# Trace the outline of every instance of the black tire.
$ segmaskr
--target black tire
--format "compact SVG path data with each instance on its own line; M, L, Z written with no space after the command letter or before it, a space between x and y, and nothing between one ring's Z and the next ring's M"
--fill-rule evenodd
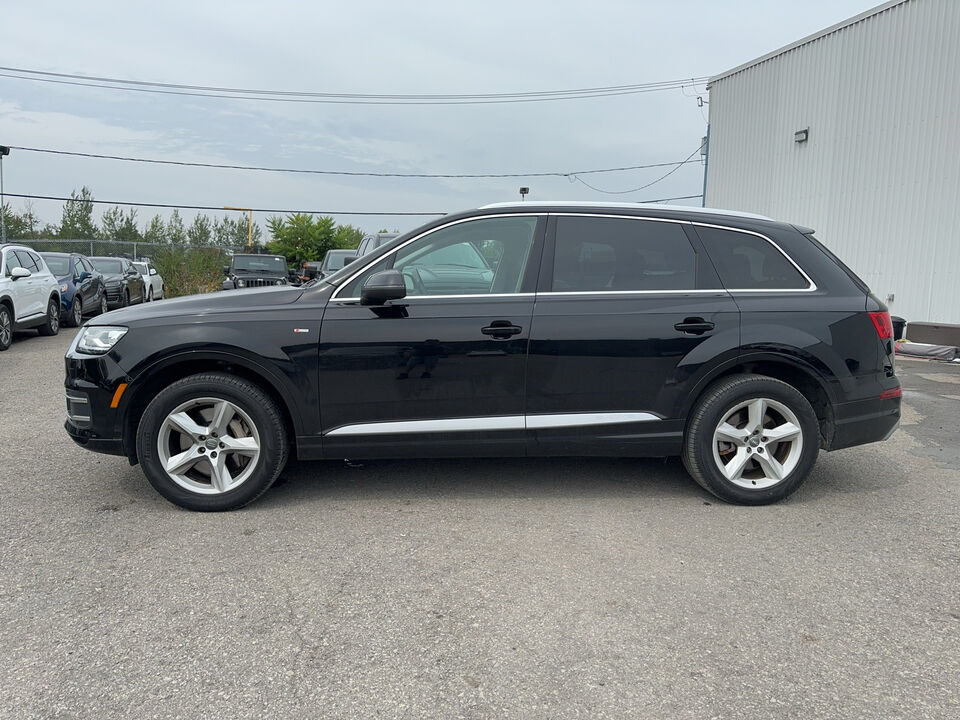
M276 403L258 386L244 379L221 373L203 373L182 379L166 387L149 404L141 417L137 433L137 454L148 480L158 492L171 502L187 509L198 511L226 511L240 508L256 500L273 484L286 464L289 447L284 421ZM181 485L167 473L160 458L160 446L161 432L168 415L181 405L202 398L210 398L227 401L241 410L252 422L259 437L259 453L249 477L236 487L216 494L204 494L192 491Z
M83 311L81 298L75 295L69 316L67 320L66 324L72 327L78 327L82 322Z
M119 307L125 307L129 306L130 302L130 295L128 289L124 289L121 296Z
M10 308L5 304L0 304L0 352L5 351L12 345L13 326L13 317Z
M109 311L108 303L107 298L105 290L101 296L99 309L97 313L99 315L104 314Z
M148 291L147 298L147 302L151 302L154 300L154 296L152 286Z
M38 327L39 334L43 336L57 336L60 326L60 303L58 297L50 297L48 304L46 320L43 325Z
M819 449L819 425L815 412L804 395L791 385L770 377L759 375L736 375L719 380L708 388L691 411L685 432L682 459L688 472L698 484L717 497L727 502L750 505L761 505L777 502L792 494L805 480L816 460ZM732 443L718 444L715 433L731 412L746 402L760 399L772 400L794 415L798 423L800 444L792 461L794 467L779 480L760 479L758 488L750 487L758 482L750 479L746 470L739 479L740 484L728 478L721 469L721 454L740 451ZM753 449L767 447L767 455L788 453L788 445L783 443L783 450L775 441L768 445L758 442L766 437L756 437L757 446L750 447L754 441L746 424L743 430L743 452L752 454L746 465L754 474L764 473L764 468L756 461L764 458ZM775 407L771 407L769 418L780 413ZM767 427L780 421L770 419ZM740 412L747 413L749 409L743 408Z
M141 290L140 300L140 304L141 304L145 303L147 299L146 295L146 291L145 287L142 287Z

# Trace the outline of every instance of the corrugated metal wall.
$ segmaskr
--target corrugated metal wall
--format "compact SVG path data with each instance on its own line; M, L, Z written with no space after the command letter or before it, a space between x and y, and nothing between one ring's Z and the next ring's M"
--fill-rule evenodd
M906 0L840 29L712 82L710 93L710 128L705 205L756 212L817 229L817 236L858 273L882 300L892 295L891 312L909 319L960 323L960 0ZM809 141L796 144L794 132L809 127Z

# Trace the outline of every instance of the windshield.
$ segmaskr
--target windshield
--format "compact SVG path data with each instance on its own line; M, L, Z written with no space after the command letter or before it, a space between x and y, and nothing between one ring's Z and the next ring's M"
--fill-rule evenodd
M233 269L253 272L260 271L267 271L282 274L286 274L286 260L284 257L272 256L255 256L245 255L243 256L234 256L233 261Z
M146 264L142 263L134 262L133 265L138 272L143 275L147 275L148 271Z
M59 277L66 276L71 274L69 258L58 256L44 256L44 259L52 274Z
M94 266L99 272L110 274L120 274L124 271L120 260L105 258L90 258Z

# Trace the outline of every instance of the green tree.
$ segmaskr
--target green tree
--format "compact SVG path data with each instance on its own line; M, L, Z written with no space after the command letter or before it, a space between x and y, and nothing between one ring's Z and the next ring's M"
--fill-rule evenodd
M101 221L101 235L104 240L112 241L137 242L143 239L138 227L137 218L138 211L134 208L129 208L125 214L120 208L115 206L104 212Z
M214 243L220 247L237 249L246 247L248 243L248 232L252 233L252 241L254 246L259 245L262 235L262 231L257 223L253 223L252 231L248 229L248 218L236 218L224 217L214 221L213 230Z
M322 259L328 250L332 249L357 247L363 236L363 232L348 225L338 227L332 217L315 217L307 214L295 213L283 218L276 216L268 217L267 224L273 239L267 245L267 249L273 253L283 255L291 262L298 266L305 261L317 261Z
M30 232L31 228L26 217L13 211L9 204L5 204L0 207L6 231L6 237L9 239L23 239L31 237Z
M197 214L186 232L189 244L194 245L210 245L212 238L212 224L209 217L204 214Z
M93 194L89 188L83 186L79 194L75 190L71 192L70 198L64 205L62 212L62 218L59 230L59 237L66 239L93 239L98 236L97 227L93 220Z
M144 233L144 241L152 243L162 243L166 241L167 233L165 223L160 215L155 215L150 221L147 226Z
M182 220L177 209L174 209L170 217L167 222L166 229L167 240L173 244L180 245L185 243L187 239L187 233Z

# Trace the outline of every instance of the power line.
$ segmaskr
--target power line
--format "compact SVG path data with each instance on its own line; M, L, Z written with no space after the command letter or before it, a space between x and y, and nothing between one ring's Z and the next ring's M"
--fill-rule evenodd
M220 211L226 209L222 206L198 205L120 201L113 201L90 199L80 199L73 197L15 193L5 193L5 197L14 197L27 199L65 201L79 201L100 204L173 209L208 210ZM251 208L250 211L260 213L305 214L325 215L329 216L340 215L375 216L444 216L447 212L386 212L352 211L304 210ZM640 203L656 203L687 199L695 199L703 197L701 194L636 201ZM533 201L529 204L534 207L537 202Z
M505 93L455 94L387 94L335 93L238 88L131 80L98 76L89 76L73 73L61 73L0 66L0 77L56 84L173 95L282 102L345 104L418 105L487 104L567 100L635 94L682 88L687 85L707 81L707 77L634 84L557 90Z
M344 176L367 177L424 178L513 178L536 177L572 177L580 175L617 172L642 169L675 166L678 162L668 162L568 172L494 173L481 174L457 173L413 173L341 171L210 163L134 157L17 146L10 147L17 150L66 156L113 160L163 165L289 173ZM678 164L700 162L689 158Z
M156 203L146 202L113 201L90 199L83 199L59 196L9 193L5 193L5 197L13 197L42 200L90 202L96 204L117 205L143 207L188 209L195 210L225 210L222 206ZM388 216L444 216L446 212L386 212L352 211L306 210L259 208L243 208L250 211L260 213L307 214L327 215Z
M701 150L702 146L698 146L685 160L675 164L675 167L660 177L644 185L631 189L619 191L611 191L595 187L573 174L573 179L591 189L604 194L619 195L637 192L660 182L675 172L685 164L691 162L691 158Z

